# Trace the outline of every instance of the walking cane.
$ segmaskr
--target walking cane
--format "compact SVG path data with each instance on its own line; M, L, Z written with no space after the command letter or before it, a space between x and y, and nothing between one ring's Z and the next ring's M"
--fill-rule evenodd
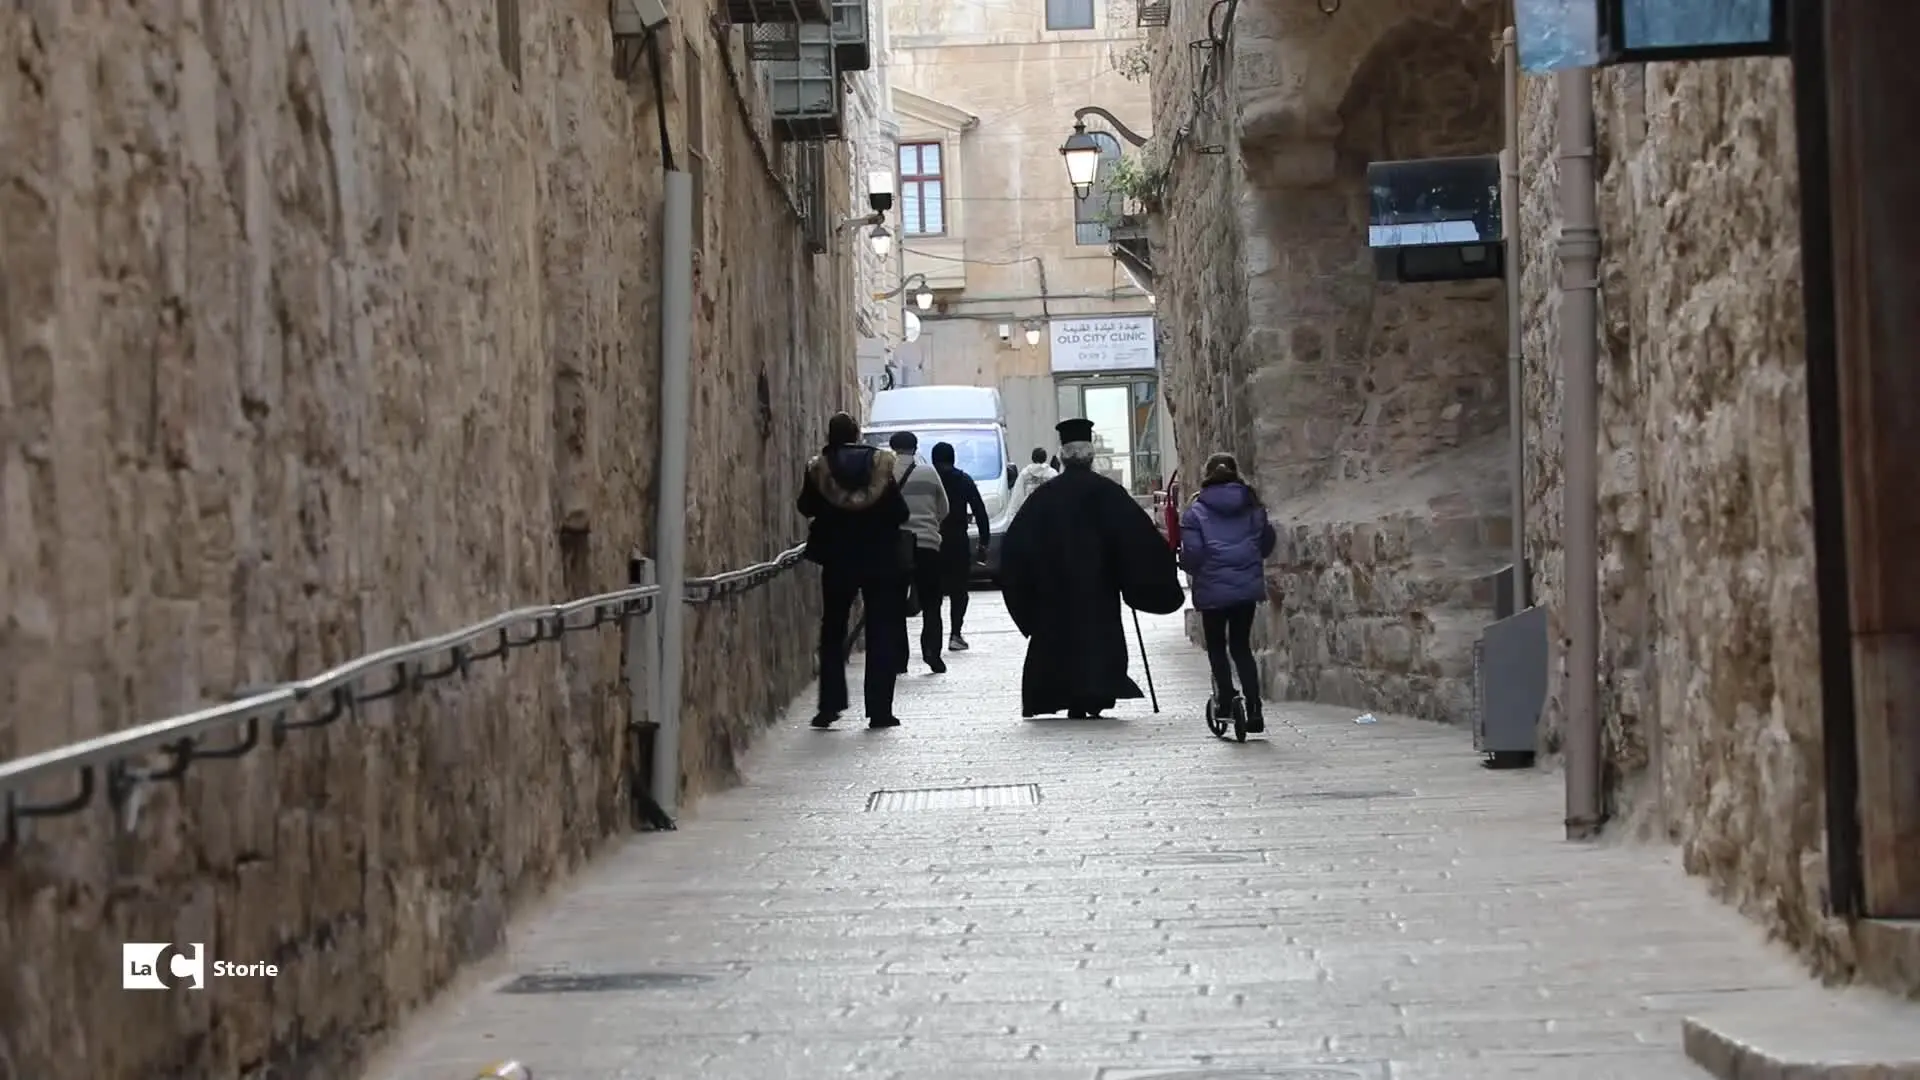
M1148 685L1153 712L1158 715L1159 709L1150 664L1146 652L1137 609L1131 609L1136 632L1136 639L1139 645L1140 653Z

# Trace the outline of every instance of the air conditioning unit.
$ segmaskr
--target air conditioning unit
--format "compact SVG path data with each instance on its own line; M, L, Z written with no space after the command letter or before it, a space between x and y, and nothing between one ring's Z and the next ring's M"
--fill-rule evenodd
M768 97L774 130L782 137L792 141L821 141L839 138L844 134L844 101L835 60L835 49L826 25L803 27L792 58L768 61L764 66L768 77Z
M831 38L835 47L835 61L839 72L868 71L872 66L871 36L868 0L830 0L831 18Z
M830 16L826 0L720 0L719 13L726 22L738 25L825 23Z

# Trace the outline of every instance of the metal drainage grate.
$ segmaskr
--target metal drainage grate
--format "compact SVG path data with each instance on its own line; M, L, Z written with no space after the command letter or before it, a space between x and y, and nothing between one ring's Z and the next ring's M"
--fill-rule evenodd
M908 811L994 808L1037 805L1040 800L1040 789L1038 784L1016 784L910 790L882 790L871 793L866 804L866 811Z
M1349 790L1347 791L1314 791L1287 793L1280 793L1276 797L1285 799L1340 800L1362 800L1406 797L1407 793L1393 790Z
M517 994L608 993L677 989L700 985L712 981L710 976L686 973L660 972L630 972L626 973L551 973L522 975L500 988L500 993Z
M1386 1072L1377 1068L1348 1068L1335 1065L1275 1065L1275 1067L1247 1068L1102 1068L1093 1080L1386 1080Z
M1145 861L1156 865L1179 866L1198 866L1235 864L1264 861L1260 855L1228 852L1190 852L1188 853L1171 853L1149 856Z

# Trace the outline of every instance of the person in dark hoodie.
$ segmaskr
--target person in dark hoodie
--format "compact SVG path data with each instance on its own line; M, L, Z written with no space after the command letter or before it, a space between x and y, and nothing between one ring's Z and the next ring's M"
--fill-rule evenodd
M866 652L864 703L871 729L899 726L892 709L896 679L908 660L904 652L908 569L902 562L900 536L910 511L899 489L893 451L860 445L858 423L843 411L829 420L827 446L808 463L797 503L798 512L811 519L804 557L822 566L823 609L819 647L819 689L814 728L829 728L850 705L845 668L851 606L857 595L864 603Z
M991 540L989 516L977 485L970 475L956 466L956 452L952 443L938 442L931 449L931 459L945 487L949 509L942 525L942 543L939 559L941 576L940 593L951 601L948 650L955 652L966 651L969 647L962 634L962 627L969 601L969 585L973 564L984 559ZM968 531L969 517L977 527L978 545L969 543Z
M1223 706L1234 698L1233 668L1237 668L1244 697L1248 732L1264 731L1258 668L1251 649L1250 636L1256 608L1267 595L1263 564L1276 545L1277 535L1255 491L1243 479L1234 456L1218 452L1206 461L1200 492L1180 518L1179 541L1180 564L1190 576L1193 606L1201 613L1204 638L1218 701Z

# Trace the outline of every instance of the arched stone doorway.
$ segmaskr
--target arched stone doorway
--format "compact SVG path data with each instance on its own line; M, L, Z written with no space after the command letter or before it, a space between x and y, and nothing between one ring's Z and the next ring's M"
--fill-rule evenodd
M1473 642L1492 617L1491 575L1505 562L1508 532L1504 297L1498 283L1400 285L1377 282L1366 240L1368 162L1498 152L1501 141L1501 76L1494 44L1505 5L1487 0L1420 0L1344 4L1331 16L1302 0L1251 0L1238 9L1229 84L1235 89L1242 181L1237 208L1244 247L1248 332L1237 364L1247 399L1235 438L1278 519L1293 528L1281 549L1267 636L1269 674L1277 694L1466 723L1470 716Z

